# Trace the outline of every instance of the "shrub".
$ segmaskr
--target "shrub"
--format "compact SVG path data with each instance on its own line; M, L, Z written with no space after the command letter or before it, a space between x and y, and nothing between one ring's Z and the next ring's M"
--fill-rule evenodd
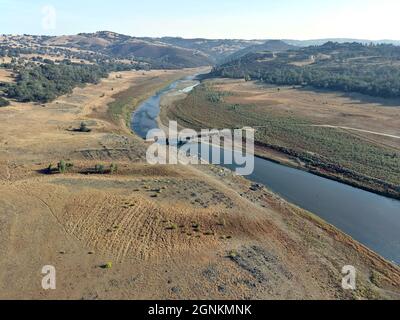
M67 170L67 166L64 160L62 160L58 163L58 167L57 165L59 172L59 173L64 174Z
M229 255L229 258L233 259L237 258L238 254L236 250L232 250L230 251L228 257Z
M81 122L80 127L78 130L79 132L83 132L86 133L91 132L91 129L86 126L88 125L84 122Z
M67 172L68 170L69 169L73 167L74 165L71 163L67 163L63 160L61 160L57 165L57 166L59 173L63 174ZM50 169L50 165L49 168L47 169Z
M53 172L53 164L49 164L48 168L47 169L47 173L50 174Z
M106 269L112 269L113 264L111 263L113 262L110 262L106 263L107 264L101 266L101 268Z

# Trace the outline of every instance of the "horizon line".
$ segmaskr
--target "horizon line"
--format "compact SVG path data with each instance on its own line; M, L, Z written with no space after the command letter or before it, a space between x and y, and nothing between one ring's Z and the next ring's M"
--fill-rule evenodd
M135 38L149 38L153 39L162 38L178 38L188 40L204 39L207 40L231 40L254 41L266 41L270 40L295 41L299 41L303 42L307 41L334 40L354 40L366 42L383 42L385 41L400 42L400 39L369 39L353 37L333 37L311 38L301 39L284 37L286 38L241 38L205 37L184 37L177 35L150 36L140 36L112 31L108 30L99 30L92 32L81 32L74 34L65 34L53 35L43 34L15 33L4 33L0 34L2 36L34 36L55 37L70 36L74 36L82 34L93 34L103 32L108 32L130 37Z

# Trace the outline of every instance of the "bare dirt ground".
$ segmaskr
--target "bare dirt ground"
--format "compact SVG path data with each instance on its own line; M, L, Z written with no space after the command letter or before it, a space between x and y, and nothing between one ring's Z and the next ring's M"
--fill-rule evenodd
M0 57L0 63L10 63L12 59L11 57Z
M145 163L145 143L130 133L122 119L118 122L111 118L107 107L118 94L129 88L139 96L151 95L159 85L195 71L177 71L125 72L112 75L99 84L77 89L71 94L46 105L16 104L0 110L0 265L0 298L7 299L291 299L362 299L386 298L398 299L400 294L400 270L340 232L310 214L287 203L267 190L214 166L150 166ZM358 270L357 291L345 291L341 287L343 265L354 265ZM43 265L54 265L57 271L57 290L45 292L41 287ZM65 174L48 174L42 170L62 159L73 163L74 167ZM118 171L113 174L88 174L87 170L99 163L106 165L118 163ZM93 132L81 133L73 131L84 120ZM112 269L101 268L110 261Z

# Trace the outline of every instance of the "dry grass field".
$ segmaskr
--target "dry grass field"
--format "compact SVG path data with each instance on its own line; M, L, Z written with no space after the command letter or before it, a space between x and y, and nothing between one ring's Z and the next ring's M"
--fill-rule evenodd
M0 265L0 298L9 299L294 299L368 299L379 298L398 299L400 294L400 269L391 264L309 213L292 206L264 188L255 189L250 182L222 169L206 165L198 167L178 166L150 166L145 163L146 144L126 128L126 115L141 101L172 80L194 73L194 69L175 71L126 72L111 75L99 84L75 89L71 95L61 97L46 105L12 103L10 107L0 108ZM358 288L354 293L341 289L342 267L349 264L356 266L358 271ZM57 272L57 290L44 292L41 287L41 268L45 265L55 265ZM74 165L64 174L46 170L51 163L55 168L61 159ZM119 169L111 174L91 170L101 164L106 168L116 163ZM87 133L74 131L84 121L92 131ZM112 268L102 268L110 261Z
M178 120L183 126L197 129L204 128L236 128L246 126L256 127L257 153L262 156L307 170L316 171L320 174L349 184L382 194L400 198L400 100L373 98L358 94L347 95L325 91L314 91L291 87L267 86L241 80L214 79L206 81L183 100L165 108L162 113L163 122L168 118Z
M267 111L273 112L280 115L293 114L301 118L305 118L316 124L349 127L367 130L385 134L400 136L400 100L368 97L360 94L342 94L333 92L318 90L305 90L288 87L273 87L263 86L250 82L227 80L228 81L216 85L220 90L235 93L235 95L226 98L226 102L244 104L256 104L261 106ZM375 138L378 143L387 143L396 148L400 148L400 139L386 139L380 135L375 135Z

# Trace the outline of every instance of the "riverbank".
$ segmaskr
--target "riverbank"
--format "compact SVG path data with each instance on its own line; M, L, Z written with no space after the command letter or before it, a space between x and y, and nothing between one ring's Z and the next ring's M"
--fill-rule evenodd
M334 171L330 171L318 166L311 166L301 160L295 156L290 156L290 152L286 153L278 151L273 147L267 146L261 143L256 143L255 148L255 155L260 158L293 168L305 171L312 174L348 185L352 187L356 188L393 199L400 200L400 192L392 192L396 186L392 186L393 189L391 189L380 187L371 187L370 184L364 184L360 181L364 180L369 180L373 178L359 175L353 172L352 174L359 177L356 179L352 179ZM380 181L380 186L385 185L386 182Z
M201 72L204 68L200 68L196 69L185 69L178 73L172 75L166 71L152 77L147 78L139 84L141 86L133 86L119 92L112 96L113 101L108 106L108 113L112 120L116 121L122 127L126 128L128 132L132 132L130 128L131 124L132 113L137 107L137 106L160 90L168 86L172 83L185 76L193 74L195 72ZM146 72L142 72L143 75L146 75Z
M42 107L20 103L0 110L0 120L4 125L0 134L0 217L1 221L0 240L0 298L11 299L316 299L398 299L400 283L400 269L333 228L304 211L293 206L267 190L239 177L233 176L230 171L210 166L151 166L146 163L146 145L142 139L126 130L126 120L116 121L110 115L109 107L114 95L133 87L131 94L154 90L149 79L163 75L165 71L151 71L145 74L133 72L112 75L98 84L76 89L72 93ZM49 263L57 268L57 291L43 291L40 287L42 276L38 270ZM341 288L342 266L350 264L357 266L357 291L350 292ZM57 168L60 160L65 160L66 171L61 174ZM75 131L84 121L91 132ZM182 70L169 71L172 77L180 76Z

